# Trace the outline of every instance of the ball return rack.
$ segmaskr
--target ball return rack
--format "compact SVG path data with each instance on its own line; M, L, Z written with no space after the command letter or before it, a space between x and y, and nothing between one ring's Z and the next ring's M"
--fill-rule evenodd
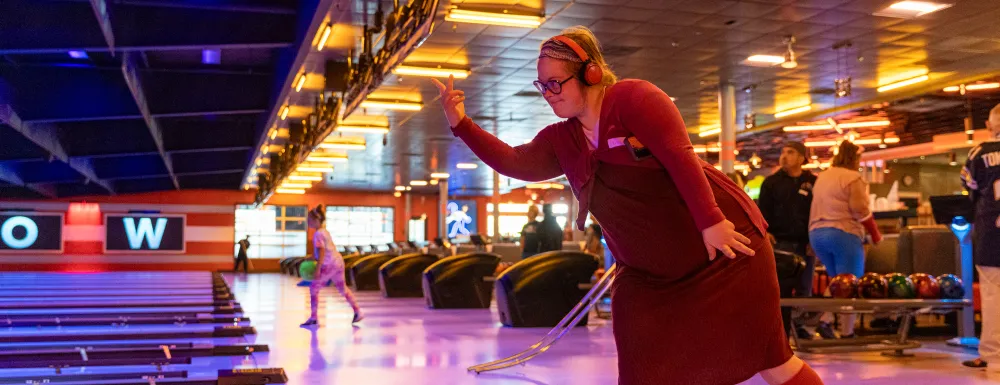
M912 319L918 314L941 314L957 311L972 313L972 301L965 299L944 299L936 300L914 299L845 299L823 298L783 298L780 303L782 307L793 308L791 320L793 328L797 326L795 320L797 316L807 312L824 312L862 314L888 314L902 317L901 325L895 335L885 335L862 337L849 339L807 340L798 338L797 333L792 333L796 351L810 353L833 353L882 351L883 355L900 357L909 356L904 350L920 348L922 345L918 341L907 340Z

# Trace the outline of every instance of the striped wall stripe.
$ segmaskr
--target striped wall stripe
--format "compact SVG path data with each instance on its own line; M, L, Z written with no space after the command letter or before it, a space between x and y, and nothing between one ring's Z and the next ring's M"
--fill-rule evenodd
M216 242L230 244L235 244L235 238L233 226L190 226L185 226L184 235L185 242ZM101 225L65 225L63 237L64 241L96 241L102 243L105 239L105 226Z
M228 214L233 215L236 207L233 205L188 205L166 204L140 204L142 203L131 204L99 203L102 213L125 213L131 210L160 211L165 214L172 213L196 213L219 214ZM28 208L32 208L36 211L52 211L67 212L70 202L44 202L26 201L22 202L14 201L5 201L0 203L0 209Z

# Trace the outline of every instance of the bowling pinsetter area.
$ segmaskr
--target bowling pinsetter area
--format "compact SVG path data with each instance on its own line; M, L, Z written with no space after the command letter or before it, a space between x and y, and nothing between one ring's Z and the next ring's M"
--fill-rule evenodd
M330 385L1000 385L1000 0L0 0L0 385Z

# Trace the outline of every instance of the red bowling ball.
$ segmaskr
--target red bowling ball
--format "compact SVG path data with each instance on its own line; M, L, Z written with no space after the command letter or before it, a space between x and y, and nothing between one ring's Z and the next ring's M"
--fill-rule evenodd
M936 278L933 276L923 273L915 273L910 276L910 278L913 282L917 290L917 296L922 299L940 299L940 288Z
M844 274L839 274L830 281L828 288L833 298L857 298L858 280L855 275L846 273Z

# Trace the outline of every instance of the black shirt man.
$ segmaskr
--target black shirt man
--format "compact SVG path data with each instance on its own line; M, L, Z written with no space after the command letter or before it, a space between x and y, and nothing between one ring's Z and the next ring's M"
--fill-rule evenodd
M782 284L782 296L810 297L812 293L813 279L816 256L809 256L807 252L809 240L808 231L813 186L817 177L801 167L807 162L806 148L801 142L786 142L779 159L780 169L774 174L765 179L761 186L758 205L768 225L768 236L774 244L774 248L801 256L806 262L806 269L798 281ZM808 338L807 333L803 330L796 330L800 337ZM787 311L783 313L787 328L789 324Z

